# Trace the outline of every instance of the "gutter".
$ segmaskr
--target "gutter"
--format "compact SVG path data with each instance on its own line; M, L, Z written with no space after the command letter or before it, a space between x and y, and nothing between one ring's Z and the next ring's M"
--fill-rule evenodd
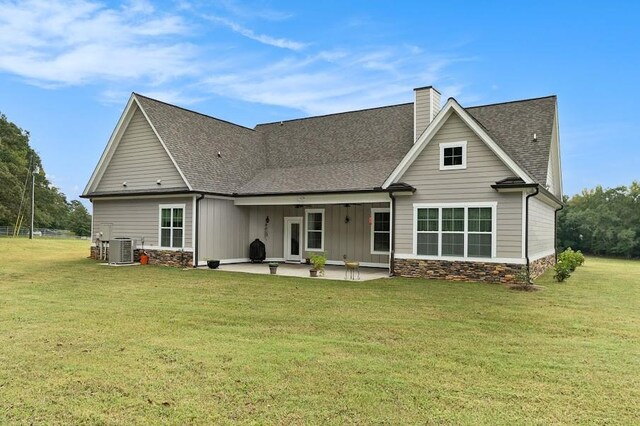
M391 202L391 243L389 256L389 261L390 267L389 276L395 276L395 252L396 222L396 198L390 190L389 195Z
M564 204L561 204L559 208L555 209L554 214L554 245L555 259L555 263L557 263L558 255L557 234L558 222L557 218L558 214L558 212L564 208Z
M539 191L539 186L535 185L535 192L531 193L526 196L525 207L526 224L525 225L525 250L526 266L527 278L530 284L531 283L530 272L529 246L529 199L534 196L538 195Z
M196 198L195 207L195 213L194 211L195 219L195 234L194 251L194 255L193 268L198 268L198 260L199 232L199 203L205 196L205 194L201 194Z

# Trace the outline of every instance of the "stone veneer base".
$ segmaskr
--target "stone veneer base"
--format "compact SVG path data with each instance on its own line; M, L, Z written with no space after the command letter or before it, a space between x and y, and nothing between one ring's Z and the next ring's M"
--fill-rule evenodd
M519 283L519 279L523 277L522 273L526 265L502 263L466 262L462 261L427 260L419 259L398 259L396 258L394 262L394 273L399 276L408 277L471 282L506 283Z
M154 265L161 265L177 267L193 267L193 253L188 251L158 250L152 250L146 249L145 251L149 257L149 264ZM99 247L92 246L90 252L90 258L97 260L99 260ZM139 262L142 249L135 249L134 254L134 262ZM108 248L106 248L107 254L107 260L108 258Z
M551 268L555 265L556 261L555 254L553 254L548 256L538 259L534 261L530 262L530 274L532 279L536 278L543 274L547 269Z

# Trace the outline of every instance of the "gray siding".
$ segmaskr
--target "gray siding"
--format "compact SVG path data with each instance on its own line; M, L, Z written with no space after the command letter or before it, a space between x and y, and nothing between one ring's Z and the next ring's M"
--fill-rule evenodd
M192 211L193 197L183 198L157 198L135 199L125 198L118 200L111 200L93 199L93 217L94 229L92 234L95 235L103 224L111 224L111 238L122 237L128 237L135 238L139 246L142 236L145 240L145 247L159 247L159 204L185 204L184 230L185 236L185 248L192 248Z
M119 142L105 171L96 188L96 192L124 190L123 182L127 182L126 190L170 188L186 188L185 183L139 108L136 107L135 111ZM161 185L157 185L158 178L162 181Z
M350 259L371 263L388 263L388 255L371 254L371 226L367 222L372 208L388 208L388 203L352 205L348 207L342 205L324 205L304 206L297 208L293 206L250 206L250 218L249 237L247 245L257 237L264 242L268 258L284 258L284 217L303 217L303 230L306 229L305 218L305 209L314 208L323 208L325 212L325 226L324 247L328 260L342 261L345 255ZM306 236L303 235L302 247L304 251ZM265 227L266 217L269 216L269 224ZM349 216L349 223L345 223L345 218ZM307 257L312 253L306 253Z
M464 123L454 112L400 179L416 188L413 196L397 197L396 214L396 253L410 255L413 251L413 203L424 203L497 202L497 257L510 258L522 258L522 193L498 193L489 186L497 181L513 174L495 154ZM467 140L467 168L460 170L439 170L439 143L463 141Z
M537 255L548 254L555 249L554 242L554 232L555 220L554 208L539 200L535 197L529 198L529 255L532 260L536 260Z
M433 119L440 109L440 94L432 88L428 89L416 90L415 95L415 139L417 139L424 131Z
M199 248L198 253L199 261L214 259L222 260L229 259L246 259L249 255L249 208L235 206L232 200L205 198L199 201Z

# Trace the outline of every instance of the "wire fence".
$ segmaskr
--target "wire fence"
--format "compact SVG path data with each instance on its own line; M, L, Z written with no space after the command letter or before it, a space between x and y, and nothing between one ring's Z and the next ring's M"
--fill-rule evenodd
M43 228L34 228L33 234L34 238L50 238L73 239L87 239L90 237L80 237L76 235L71 231L67 230L63 230ZM15 236L20 237L29 237L29 227L21 227L16 234L14 226L0 226L0 237L11 237Z

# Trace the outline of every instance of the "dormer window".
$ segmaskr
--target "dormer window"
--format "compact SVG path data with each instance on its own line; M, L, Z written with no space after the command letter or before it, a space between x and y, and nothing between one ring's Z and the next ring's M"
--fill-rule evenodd
M442 143L440 143L440 170L447 170L466 169L467 142L466 141Z

